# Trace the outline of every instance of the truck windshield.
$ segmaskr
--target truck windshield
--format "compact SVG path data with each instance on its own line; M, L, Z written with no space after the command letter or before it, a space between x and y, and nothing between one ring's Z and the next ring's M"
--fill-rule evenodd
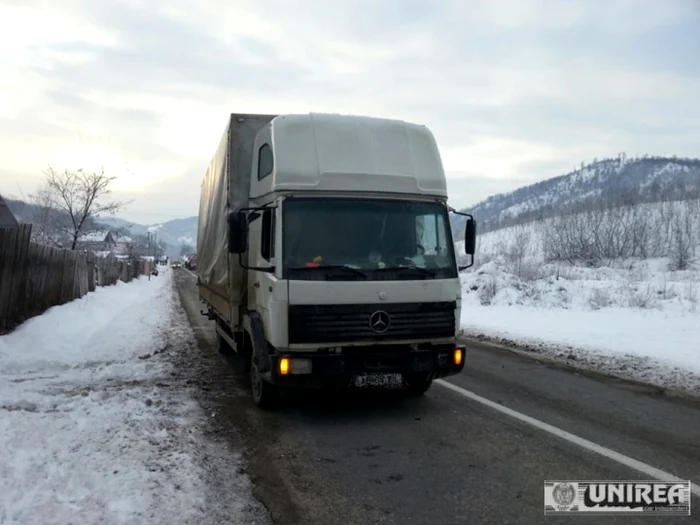
M365 280L434 279L456 278L457 274L447 209L437 202L336 198L288 198L283 205L283 269L286 278L309 280Z

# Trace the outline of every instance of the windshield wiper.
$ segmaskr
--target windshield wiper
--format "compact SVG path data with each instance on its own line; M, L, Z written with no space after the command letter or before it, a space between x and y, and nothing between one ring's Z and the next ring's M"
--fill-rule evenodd
M416 266L399 266L395 267L385 267L380 270L387 271L414 271L431 277L435 277L436 273L434 270Z
M290 268L289 270L297 271L304 270L320 270L318 271L327 270L333 271L336 270L343 270L354 274L363 277L367 277L366 273L356 268L346 265L320 265L318 266L302 267L298 267Z

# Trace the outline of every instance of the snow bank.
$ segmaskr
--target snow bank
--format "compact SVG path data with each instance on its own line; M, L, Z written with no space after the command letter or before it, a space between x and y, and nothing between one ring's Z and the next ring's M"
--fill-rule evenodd
M601 369L623 377L642 380L664 387L677 388L700 394L700 240L700 200L663 202L586 212L578 215L548 218L491 231L477 236L476 266L463 273L463 327L467 334L498 340L557 357L564 357L572 364ZM463 253L463 243L457 243L457 253Z
M643 380L658 385L700 392L700 314L698 310L700 275L694 271L667 272L668 261L661 259L641 261L617 261L616 267L586 268L564 265L544 264L531 259L516 267L521 276L515 275L512 263L501 257L497 256L474 271L462 274L463 294L462 325L467 335L482 336L523 344L532 349L627 377Z
M167 327L172 305L171 275L162 275L158 277L142 277L128 284L120 281L114 286L102 287L68 304L51 308L42 315L30 319L10 334L0 338L0 351L8 355L0 361L3 373L22 373L63 370L86 364L129 361L145 349L163 342L163 329Z
M217 453L202 435L206 417L176 378L166 357L170 347L177 344L192 344L190 327L176 326L182 319L173 315L177 304L168 268L157 277L143 277L131 283L102 288L78 300L51 309L21 325L15 332L0 338L0 522L4 524L129 523L203 523L210 514L205 461ZM235 489L226 505L231 522L245 522L243 517L251 499L248 479L233 471Z

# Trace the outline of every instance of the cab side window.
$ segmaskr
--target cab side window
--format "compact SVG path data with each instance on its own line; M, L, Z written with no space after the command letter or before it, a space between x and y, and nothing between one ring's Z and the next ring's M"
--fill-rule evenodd
M273 153L271 148L268 144L264 144L264 145L260 147L258 155L258 180L262 180L268 176L272 173L274 164Z

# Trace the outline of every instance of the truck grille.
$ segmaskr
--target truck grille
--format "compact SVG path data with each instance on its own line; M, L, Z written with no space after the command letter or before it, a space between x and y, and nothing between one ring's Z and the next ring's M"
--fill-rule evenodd
M363 341L374 341L455 337L455 302L372 304L350 305L289 305L289 340L290 344L311 343Z

